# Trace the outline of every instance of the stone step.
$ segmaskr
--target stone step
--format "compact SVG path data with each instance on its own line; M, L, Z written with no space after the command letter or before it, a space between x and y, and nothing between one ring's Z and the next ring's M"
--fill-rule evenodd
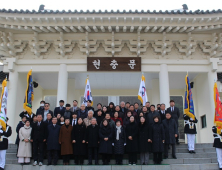
M29 169L36 170L99 170L97 169L104 170L126 170L124 169L131 170L148 170L146 169L153 170L218 170L218 164L214 163L209 164L207 163L203 164L182 164L162 165L136 165L132 166L126 165L111 165L99 166L93 165L89 166L85 165L81 166L56 166L48 166L44 165L40 167L40 166L24 165L7 165L5 166L5 170L31 170Z
M209 158L216 157L216 152L212 152L198 153L198 152L194 154L186 153L176 153L177 158ZM6 158L7 159L15 159L17 158L16 153L8 153L7 151ZM124 156L124 159L128 159L128 155L126 153ZM168 156L169 154L168 158L172 158L172 155L170 151L169 153ZM153 158L153 154L151 153L149 154L150 158ZM115 158L113 154L112 156L113 160ZM139 153L137 156L139 160ZM100 154L99 157L101 158Z
M217 158L215 157L211 157L213 158L186 158L168 159L163 159L162 164L198 164L213 163L217 163ZM6 164L18 164L18 160L16 159L7 159L6 162ZM123 159L123 164L127 165L128 163L128 159ZM111 159L110 163L111 165L115 165L115 160L113 159ZM58 165L62 165L63 163L62 159L58 160ZM70 159L70 164L73 165L74 165L74 160L72 159ZM43 164L46 165L48 163L46 159L44 159ZM88 161L88 160L85 159L84 161L84 165L87 165ZM149 164L153 164L153 160L151 158L149 161ZM101 165L102 165L102 161L100 158L99 163ZM139 158L137 163L140 164L140 161ZM33 161L35 160L31 160L31 163L35 162Z
M216 153L216 151L214 147L210 147L206 148L197 148L195 149L196 153L210 153L208 152L212 153ZM176 148L176 153L188 153L188 149L186 148ZM14 154L12 153L16 154L17 150L16 148L10 148L7 150L7 154ZM171 153L172 149L169 149L169 153Z
M195 148L202 148L213 147L213 143L196 143L195 146ZM176 145L177 148L187 148L187 144L181 143L183 144ZM17 145L15 144L9 144L9 148L17 148Z

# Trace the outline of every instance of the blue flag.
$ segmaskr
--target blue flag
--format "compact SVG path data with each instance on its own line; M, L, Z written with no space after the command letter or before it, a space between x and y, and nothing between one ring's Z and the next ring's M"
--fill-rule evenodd
M27 87L25 97L23 106L25 110L26 110L29 115L33 114L32 113L32 102L34 98L33 88L32 75L32 70L30 70L27 75Z
M188 75L187 74L185 78L186 88L185 95L184 110L185 114L194 120L195 120L194 106L193 101L192 93L191 89Z

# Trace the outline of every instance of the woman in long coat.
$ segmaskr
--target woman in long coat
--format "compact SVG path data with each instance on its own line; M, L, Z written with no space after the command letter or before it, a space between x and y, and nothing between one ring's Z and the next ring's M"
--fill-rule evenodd
M151 142L148 142L149 136L149 131L150 127L149 126L145 119L145 117L140 117L139 130L139 145L140 157L140 161L142 165L147 165L149 161L149 152L153 151L152 150Z
M154 123L153 123L151 128L150 129L150 137L149 142L152 142L153 160L155 164L160 164L162 160L162 153L164 150L165 133L164 130L163 126L160 122L160 120L159 116L156 116L152 119L154 119Z
M17 144L17 147L19 147L19 132L20 128L24 127L26 119L26 116L23 116L21 122L20 120L16 128L16 130L17 136L15 144Z
M28 120L26 120L24 127L20 128L19 133L19 145L17 157L18 157L18 163L24 164L22 163L30 163L30 159L32 156L32 149L31 145L32 146L30 141L31 137L31 133L32 129L30 126L30 121Z
M73 128L71 124L70 126L70 121L69 119L65 119L65 124L61 127L59 137L59 142L61 145L61 154L63 157L63 165L69 165L70 155L73 154L73 150L71 136L72 130Z
M83 122L82 118L80 118L82 117L78 118L78 122L77 125L73 126L72 135L73 150L73 154L75 157L75 164L78 165L80 161L80 165L83 165L84 156L86 155L86 144L85 139L86 127Z
M122 165L123 155L124 155L125 147L124 147L126 144L126 138L125 131L121 124L121 122L118 118L115 123L116 123L116 127L114 132L113 139L114 152L116 161L116 165Z
M129 155L129 165L135 165L137 161L138 144L138 126L135 122L135 120L134 116L131 116L130 119L130 123L127 125L125 130L126 134L126 151Z
M99 153L102 154L103 165L105 165L109 164L111 155L112 153L112 148L113 134L113 130L110 126L107 119L104 119L102 122L101 126L99 130L99 136L100 140Z

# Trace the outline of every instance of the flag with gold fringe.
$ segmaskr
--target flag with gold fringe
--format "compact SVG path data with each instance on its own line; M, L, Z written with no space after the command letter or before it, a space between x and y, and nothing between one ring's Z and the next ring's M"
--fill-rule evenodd
M2 92L0 102L0 125L3 131L6 131L6 123L7 107L7 99L8 95L7 82L7 77L4 81L3 79L2 86Z
M184 110L184 111L186 115L194 120L195 120L194 105L193 100L192 93L189 80L188 73L185 78L186 88L185 95Z
M221 134L222 122L222 106L218 90L216 81L214 84L214 94L215 110L214 123L217 127L217 133L220 134Z
M145 79L144 75L142 75L140 84L138 94L138 98L141 102L143 105L144 107L147 101L148 103L148 99L146 91L145 83Z
M30 116L32 113L32 102L34 99L33 85L32 76L32 70L30 70L27 75L27 87L26 91L25 96L23 107L27 112Z

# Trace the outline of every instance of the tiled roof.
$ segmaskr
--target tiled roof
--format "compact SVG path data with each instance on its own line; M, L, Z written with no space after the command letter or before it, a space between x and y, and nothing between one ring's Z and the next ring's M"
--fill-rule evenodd
M64 10L61 11L57 10L45 10L39 11L31 10L20 10L14 9L16 10L7 9L9 10L4 9L0 9L0 13L11 13L30 14L209 14L222 13L222 11L221 9L215 10L205 10L207 11L199 10L192 11L184 10L168 10L164 11L160 10L159 11L153 10L154 11L146 10L128 10L130 11L122 10L124 11L116 10L118 11L110 10L112 11L104 10L106 11L98 10L99 11L91 10L93 11L85 10L87 11L79 10L80 11L75 10L71 11L71 10L66 11Z

